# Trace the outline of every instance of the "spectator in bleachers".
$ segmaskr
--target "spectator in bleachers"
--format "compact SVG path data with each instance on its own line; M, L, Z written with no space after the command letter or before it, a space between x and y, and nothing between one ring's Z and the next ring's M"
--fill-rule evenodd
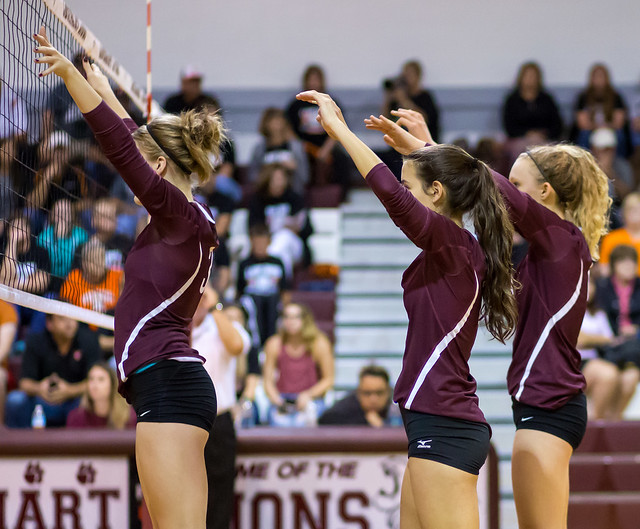
M236 448L237 444L232 412L236 404L236 373L238 361L242 362L251 345L249 335L240 323L231 320L219 304L218 293L206 286L204 293L193 317L192 345L206 360L204 365L214 384L217 400L217 415L204 450L208 484L207 529L229 529L233 510Z
M86 385L86 389L82 395L79 406L69 412L66 421L67 428L107 428L120 430L126 428L136 428L136 415L133 409L117 391L118 383L115 371L105 362L97 362L89 370Z
M639 371L635 365L619 365L603 357L604 351L608 348L624 343L624 338L616 338L610 324L606 313L597 305L596 282L590 276L588 293L587 308L578 339L577 346L581 355L583 364L582 371L586 380L586 394L588 401L588 415L591 420L606 419L619 420L636 388Z
M306 261L310 263L310 257L305 242L312 230L307 210L305 206L303 197L292 189L290 183L291 173L286 167L280 164L271 164L263 167L256 191L249 204L248 227L258 224L266 224L271 234L271 242L268 253L282 259L288 277L292 277L294 266L304 260L306 251Z
M259 422L259 415L256 403L256 391L260 382L262 372L259 359L259 347L255 345L248 328L248 313L242 305L238 304L226 304L224 309L227 317L231 320L241 325L247 332L252 343L246 355L246 362L239 363L236 375L236 386L238 389L238 403L236 411L236 423L244 428L254 426Z
M105 247L105 265L109 268L120 270L124 270L124 262L134 242L128 237L116 231L117 223L117 204L115 200L111 198L103 198L96 201L92 208L91 225L94 231L93 237L99 240ZM77 268L81 264L76 261Z
M262 137L254 148L251 159L249 170L249 181L254 183L258 181L261 169L265 165L278 163L286 167L292 173L291 186L297 193L304 194L305 188L309 180L309 170L308 159L302 144L295 136L286 118L284 111L270 106L263 112L259 127L259 131Z
M0 141L5 140L14 139L18 137L25 136L28 132L28 117L24 101L19 97L17 92L8 84L4 83L0 73Z
M203 74L198 69L191 65L187 65L181 72L181 91L169 96L164 104L164 108L167 112L175 114L189 110L201 110L205 108L211 112L221 112L220 102L216 96L203 92L202 87ZM235 168L235 148L231 139L227 138L220 144L220 156L213 164L215 168L215 184L218 190L231 196L236 203L242 199L241 188L233 179Z
M399 76L383 80L384 99L381 114L393 120L397 119L392 113L401 108L408 109L419 112L424 118L432 132L432 136L437 143L440 133L440 125L439 110L432 93L422 87L422 68L419 62L413 60L405 63ZM399 179L401 178L402 156L393 149L389 149L379 154L381 159Z
M36 240L32 237L30 223L26 216L13 217L5 231L3 245L4 253L0 253L0 283L33 294L43 294L48 291L50 280L50 261L47 251L37 244Z
M71 202L67 199L61 199L54 203L50 213L48 226L38 235L38 245L46 249L49 255L50 265L52 278L49 290L57 294L61 286L72 267L76 250L88 237L86 231L75 223L75 214Z
M561 138L563 125L558 107L552 95L544 89L541 67L535 62L527 62L521 65L517 76L515 89L507 96L502 109L502 117L504 129L509 139L507 146L513 160L529 146L544 144L549 141L556 141Z
M17 332L18 316L16 309L10 304L0 299L0 425L4 424L4 414L6 395L9 380L8 359Z
M632 103L630 119L631 118L630 124L631 140L633 152L632 155L632 161L634 169L635 182L636 186L640 183L640 93L637 93Z
M621 370L620 388L617 401L615 418L619 418L633 396L640 377L640 339L638 338L640 330L640 277L638 273L638 253L634 247L625 245L619 245L611 252L610 261L610 276L602 278L597 282L597 303L606 314L614 335L620 339L605 350L604 357L616 363Z
M433 138L437 143L440 133L439 110L432 93L422 86L423 72L421 64L414 59L405 63L399 76L393 79L386 79L383 84L385 98L383 110L383 115L393 119L392 111L402 108L416 110L424 116Z
M619 155L625 157L629 155L628 147L629 141L627 120L628 116L627 107L620 93L616 91L612 85L608 68L604 64L598 63L591 67L589 74L588 86L578 96L575 106L575 122L573 136L574 141L583 148L589 148L590 143L589 139L593 131L599 128L609 128L615 130L617 137L617 151Z
M334 386L334 359L331 343L325 334L318 330L310 310L299 304L289 303L283 308L280 331L266 341L264 349L266 357L263 372L264 388L271 405L269 412L269 424L276 426L305 426L315 424L324 404L323 398L326 392Z
M29 427L35 406L39 404L43 407L47 426L64 426L69 412L78 405L80 396L85 392L88 372L91 366L99 360L101 353L96 334L86 328L79 326L77 321L61 315L46 315L46 329L39 333L33 333L27 337L25 349L22 360L22 370L18 390L8 393L5 418L7 426L21 428Z
M93 139L93 135L77 107L74 103L63 82L59 82L50 92L43 115L41 138L46 138L55 131L63 131L70 135L73 139ZM82 64L83 62L84 52L79 52L74 56L73 61L74 66L82 75L86 77Z
M339 183L342 187L344 195L350 186L350 162L348 157L336 141L330 138L316 120L318 110L315 106L294 98L286 109L286 116L296 135L303 143L310 160L311 180L311 185L321 185L333 182ZM326 93L325 73L321 66L314 64L307 66L303 74L302 85L302 90L317 90Z
M236 295L249 316L249 327L252 332L254 346L260 347L271 336L275 333L280 304L284 294L289 288L285 268L281 260L269 253L271 238L268 228L263 224L254 224L249 229L250 242L251 246L250 255L238 265Z
M398 426L402 425L399 409L391 400L392 393L388 373L382 366L369 365L362 368L359 374L358 388L336 403L322 414L317 422L321 425L363 425L378 428L384 426Z
M181 88L179 92L172 94L165 100L164 109L169 113L178 114L184 111L193 110L200 110L206 107L212 106L219 108L219 103L216 97L210 94L203 92L202 87L203 74L197 68L192 65L187 65L180 73Z
M17 146L15 141L11 138L0 139L0 221L5 221L13 216L20 198L17 193L13 173L13 169L17 152ZM4 222L0 222L0 235L2 235L4 228Z
M622 227L614 230L609 233L602 239L601 246L599 266L599 271L601 275L608 275L610 270L609 264L610 260L610 256L614 248L622 244L633 246L640 254L640 193L634 192L627 195L622 203ZM640 266L637 271L640 275Z
M69 163L78 153L78 146L66 132L57 130L47 137L40 143L38 157L38 165L40 169L37 174L32 188L27 196L26 203L35 209L41 208L45 210L50 210L55 202L62 198L67 198L75 204L81 199L87 197L87 191L85 175L80 173ZM47 219L35 219L42 223Z
M615 131L607 128L600 128L593 131L590 137L590 149L596 160L601 168L610 179L610 191L613 201L612 211L610 215L611 219L612 228L616 228L620 226L619 210L621 202L624 198L634 187L634 177L632 167L628 160L618 155L616 150L617 142Z
M124 281L123 271L113 268L109 268L106 264L106 251L104 245L97 238L93 238L82 246L81 257L81 267L73 269L62 286L60 292L61 298L83 308L105 313L114 310Z

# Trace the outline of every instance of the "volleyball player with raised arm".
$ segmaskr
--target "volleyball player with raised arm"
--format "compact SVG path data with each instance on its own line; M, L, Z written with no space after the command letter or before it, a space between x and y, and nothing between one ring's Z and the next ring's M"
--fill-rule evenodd
M319 108L318 120L330 136L342 144L395 223L422 252L405 271L402 280L405 306L409 319L402 371L395 386L394 400L399 403L409 442L409 458L402 486L401 505L401 526L405 529L476 529L479 525L477 476L489 450L490 429L478 404L475 381L469 372L468 361L477 332L479 319L483 319L491 333L500 340L506 339L515 329L516 309L509 260L513 231L503 202L487 167L457 147L446 146L421 149L404 160L401 184L373 152L349 130L338 107L328 95L309 90L297 95L299 99L317 104ZM461 225L465 212L472 218L478 239Z
M136 459L143 492L155 529L204 528L207 502L207 482L204 460L204 447L216 414L215 392L210 378L202 365L203 358L190 347L189 326L209 276L213 252L218 243L214 222L206 208L194 201L191 189L194 172L202 180L208 179L212 170L207 153L217 153L224 132L218 116L191 111L177 116L169 115L156 118L146 126L137 128L113 94L105 77L85 59L84 66L87 79L63 56L51 46L42 28L37 36L36 62L48 66L39 76L54 73L60 77L94 133L105 154L150 214L150 222L138 237L125 263L125 284L115 312L115 351L121 392L132 404L137 414Z
M606 231L608 211L611 201L608 195L608 179L589 152L569 144L537 147L521 155L513 166L508 179L493 171L493 176L508 206L510 216L517 230L529 243L528 253L516 271L521 287L517 294L519 319L513 346L513 358L507 376L508 388L513 400L513 413L516 430L512 458L512 480L520 529L566 529L569 494L569 459L581 441L586 429L587 415L580 355L575 347L586 308L589 269L598 257L598 242ZM402 153L411 152L432 141L423 118L412 111L401 110L395 113L400 118L397 124L383 117L366 119L367 127L384 132L387 143ZM417 138L398 125L405 125Z

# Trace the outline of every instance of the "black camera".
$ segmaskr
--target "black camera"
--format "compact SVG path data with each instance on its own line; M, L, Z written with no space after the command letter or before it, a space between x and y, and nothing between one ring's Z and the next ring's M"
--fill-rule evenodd
M387 78L383 80L383 89L386 91L392 91L398 89L406 89L407 85L406 81L402 75L392 78Z

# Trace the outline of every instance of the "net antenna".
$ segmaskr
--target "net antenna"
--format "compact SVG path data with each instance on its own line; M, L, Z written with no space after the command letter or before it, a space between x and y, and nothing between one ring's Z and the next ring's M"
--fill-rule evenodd
M112 200L112 180L105 180L104 172L95 169L101 162L88 136L76 135L78 123L84 124L75 104L56 114L69 97L54 75L39 80L33 61L33 34L43 24L53 44L67 57L88 55L146 118L164 113L151 94L151 1L147 0L147 93L135 84L131 75L104 47L96 36L62 0L3 0L0 9L2 20L0 79L0 264L0 299L42 312L64 315L102 328L113 329L114 323L106 291L88 292L69 284L72 273L80 269L86 254L90 264L92 258L111 267L110 257L98 259L92 256L110 252L110 248L102 248L91 233L97 202ZM84 237L72 251L57 239L51 244L52 234L42 235L64 218L76 229L84 229ZM47 250L41 270L38 254L21 259L30 243L31 249ZM116 266L108 269L122 274L122 269ZM122 277L114 275L110 288ZM72 204L65 208L57 203L66 201ZM98 252L81 251L84 245ZM102 170L110 165L105 161Z

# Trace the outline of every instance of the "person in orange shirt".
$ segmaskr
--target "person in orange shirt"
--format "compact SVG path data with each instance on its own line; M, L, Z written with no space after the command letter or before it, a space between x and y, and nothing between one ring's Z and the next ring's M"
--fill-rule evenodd
M622 204L623 227L612 231L603 238L601 245L599 268L601 275L609 276L609 265L610 255L612 251L616 246L623 245L633 246L640 255L640 193L635 192L627 195ZM640 276L640 261L638 267L638 273Z
M0 425L4 423L4 413L8 379L7 360L17 332L18 316L16 309L10 304L0 299Z
M106 266L105 246L95 238L84 244L81 255L81 268L72 270L61 289L61 298L81 307L104 313L111 311L115 309L125 274L120 270L111 269Z

